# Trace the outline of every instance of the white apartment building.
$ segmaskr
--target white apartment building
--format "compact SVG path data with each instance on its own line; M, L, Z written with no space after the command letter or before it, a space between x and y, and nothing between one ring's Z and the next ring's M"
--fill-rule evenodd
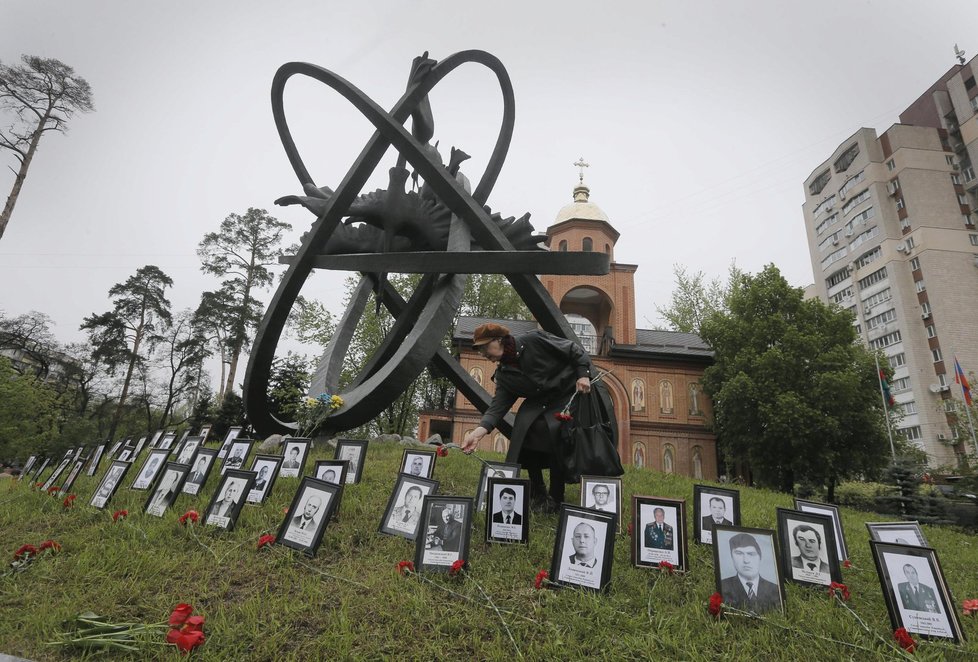
M803 209L815 281L808 291L853 313L858 332L868 347L883 350L895 372L890 387L903 416L898 428L904 436L925 451L932 466L953 466L975 451L966 421L957 421L948 400L964 398L955 382L953 356L957 357L966 373L978 372L978 182L973 164L978 163L978 62L976 58L949 71L900 115L900 121L878 136L874 129L862 128L844 142L806 179Z

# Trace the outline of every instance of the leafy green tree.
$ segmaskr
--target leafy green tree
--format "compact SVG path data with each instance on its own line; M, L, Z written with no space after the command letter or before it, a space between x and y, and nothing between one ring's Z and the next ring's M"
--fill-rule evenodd
M282 251L280 246L284 232L291 229L291 225L277 220L262 209L249 208L244 215L232 213L224 219L218 232L207 233L199 245L197 253L202 262L201 271L223 278L220 299L223 312L214 318L224 320L223 341L227 351L228 373L221 391L226 394L232 391L241 353L261 318L263 310L261 302L255 298L256 291L269 287L274 280L270 267L277 264Z
M59 409L56 392L45 385L32 374L19 374L13 368L9 359L0 356L0 461L24 460L32 452L57 450L59 437L58 431Z
M230 427L237 426L244 426L246 423L246 414L244 408L243 398L235 392L226 393L217 410L214 417L212 431L210 435L212 439L222 439Z
M272 415L283 421L295 421L299 419L301 404L308 392L310 376L310 368L308 360L303 356L289 352L286 357L278 357L273 362L269 382L269 405Z
M701 336L715 350L715 363L706 369L702 385L714 402L714 425L722 453L728 463L741 465L756 483L790 492L797 481L825 486L831 500L838 480L879 469L889 458L889 446L884 425L884 416L873 356L858 343L850 314L827 306L815 299L805 300L801 289L789 286L776 267L769 265L759 275L741 275L729 297L729 312L715 312L702 323Z
M161 372L163 380L157 387L165 396L160 420L149 428L160 428L174 424L171 418L175 408L181 400L187 398L194 399L201 386L203 374L203 362L211 353L204 330L197 317L188 310L180 313L167 331L160 337L157 356L162 368Z
M170 302L165 296L165 290L173 284L172 279L156 266L148 265L141 268L125 282L114 285L108 292L113 301L113 310L100 314L94 314L84 319L81 329L88 331L93 350L93 357L104 364L112 375L121 367L125 372L117 406L108 433L109 438L113 438L122 416L135 371L146 363L149 351L159 339L159 334L171 324Z
M23 363L32 367L36 377L43 379L47 378L53 363L57 361L59 351L58 344L51 330L52 320L47 314L36 311L12 317L6 317L0 311L0 348L13 350L23 355Z
M22 55L22 65L0 65L0 110L16 119L0 126L0 148L12 152L19 163L11 192L0 215L0 239L3 236L43 135L50 131L66 133L68 121L76 111L88 112L93 110L92 91L87 81L75 74L74 69L58 60Z
M706 282L704 273L700 271L690 275L683 265L675 264L673 268L675 280L675 288L672 293L670 303L664 307L656 306L656 311L667 323L670 330L689 333L699 333L703 322L715 312L723 312L727 310L729 296L742 273L734 264L730 266L727 283L722 283L719 278Z

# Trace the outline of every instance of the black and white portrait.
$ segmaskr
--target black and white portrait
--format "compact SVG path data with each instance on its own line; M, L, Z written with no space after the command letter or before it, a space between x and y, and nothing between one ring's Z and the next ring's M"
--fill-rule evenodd
M315 463L315 477L328 483L336 485L342 485L346 484L346 476L348 468L348 462L345 460L332 460L320 460Z
M866 525L872 540L922 547L929 547L928 543L917 521L905 521L901 522L867 522Z
M180 492L184 480L188 472L188 466L171 462L166 465L161 476L147 502L145 512L149 515L162 517L165 512L173 503Z
M80 474L84 464L84 459L77 459L74 463L68 475L61 486L61 489L59 495L67 494L71 489L75 481Z
M176 462L183 464L190 464L198 447L202 444L203 440L202 437L188 437L184 442L177 456Z
M469 497L443 497L430 495L425 497L422 506L422 519L425 525L424 535L417 535L415 561L418 571L447 571L455 561L467 559L471 532L471 517L473 509L473 499Z
M795 509L802 512L819 514L828 516L832 519L835 538L835 552L838 562L842 563L848 558L848 554L845 541L841 518L838 507L834 505L804 500L795 498Z
M262 503L267 499L270 494L276 478L282 458L278 456L271 456L259 455L255 459L252 465L251 469L256 475L255 482L246 499L247 503Z
M615 538L615 532L613 527L614 515L609 515L610 519L604 520L568 513L562 520L556 541L560 549L558 555L556 572L552 575L557 581L597 590L603 587L603 573L606 559L610 566L611 559L606 557L606 542Z
M703 485L694 485L694 524L697 542L704 544L712 544L712 526L737 526L740 522L739 499L739 491Z
M158 444L157 448L169 450L171 449L176 439L176 432L168 432L163 435Z
M714 557L717 587L727 605L759 614L774 610L783 610L784 598L777 558L773 531L720 526L714 528Z
M301 480L299 487L278 531L276 542L303 552L311 556L315 555L330 520L335 519L338 498L342 490L342 486L328 484L310 476L305 476Z
M198 432L197 436L201 437L201 444L206 444L210 432L212 428L211 424L207 424L202 426Z
M514 478L518 477L521 469L520 465L515 463L509 463L489 461L482 464L479 482L479 487L476 496L476 508L480 511L485 510L488 482L489 478Z
M292 478L299 477L302 473L310 446L310 439L304 439L286 438L284 442L283 461L278 474L282 477L287 477Z
M183 485L182 491L187 494L196 495L205 483L210 472L217 454L217 449L199 448L190 466L190 471Z
M526 479L508 478L493 478L489 480L487 509L490 514L487 517L487 541L496 542L527 542L528 537L529 497L529 484Z
M42 486L42 491L45 491L54 485L54 484L69 465L71 461L71 453L70 455L62 459L49 477Z
M222 443L217 457L222 459L226 457L234 440L239 436L243 428L238 426L229 428Z
M144 464L133 483L130 489L141 490L145 490L151 487L164 464L168 455L168 451L164 449L153 449L149 454Z
M216 491L206 512L205 523L210 525L229 530L233 528L247 495L253 487L255 476L254 472L229 469L223 477Z
M829 517L817 514L778 508L777 510L779 535L781 543L786 578L799 583L825 586L829 586L833 581L841 580L841 572L837 561L832 553L835 545L833 525Z
M439 483L430 479L399 474L381 524L380 531L388 534L401 536L411 540L415 540L422 522L422 507L424 497L435 492Z
M97 470L106 448L106 444L102 444L97 446L88 464L86 471L86 476L94 476Z
M239 469L243 468L250 452L252 444L251 440L236 440L232 443L222 466L221 472L222 476L228 469Z
M356 440L342 439L337 442L335 459L348 460L348 470L346 476L346 484L352 484L359 483L361 479L368 441Z
M412 476L418 476L430 479L433 474L436 454L432 451L405 450L402 458L401 469L401 473L405 473Z
M104 508L118 487L130 465L126 462L121 460L114 460L103 477L90 502L90 505L99 509Z

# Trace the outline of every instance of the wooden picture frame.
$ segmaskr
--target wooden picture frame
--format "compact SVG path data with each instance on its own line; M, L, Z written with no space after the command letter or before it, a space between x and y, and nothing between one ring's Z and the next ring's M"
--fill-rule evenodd
M190 464L190 470L186 479L182 487L182 492L191 495L197 495L205 484L217 460L218 449L199 447Z
M276 455L259 455L254 456L250 470L255 473L256 477L254 485L246 497L246 503L253 504L263 504L270 495L280 471L283 457Z
M919 522L914 521L888 522L866 522L865 524L869 532L871 540L923 547L930 547L921 529Z
M73 453L70 450L67 455L61 460L44 483L41 488L42 491L46 491L50 488L54 486L54 484L61 475L70 464L72 460Z
M102 477L90 501L90 505L95 508L102 509L106 506L118 489L132 465L128 462L121 460L113 460Z
M255 442L251 439L237 438L231 444L221 466L221 475L223 475L229 470L235 469L240 470L246 465L250 456Z
M304 472L305 466L311 447L311 439L307 438L299 438L287 437L283 439L282 452L283 461L280 467L279 476L285 478L296 478L302 476Z
M241 426L231 426L228 430L219 448L218 459L223 459L226 457L232 443L242 433L243 427Z
M190 470L190 465L170 461L166 463L149 493L144 506L144 513L161 518L179 495Z
M59 496L64 496L71 490L77 478L80 474L85 463L84 459L76 459L71 470L67 476L60 489Z
M106 450L107 444L97 445L88 461L85 471L86 475L90 477L95 475L97 471L102 458Z
M149 451L148 455L142 466L137 473L130 487L131 490L149 490L154 484L159 473L165 465L170 454L168 449L157 448Z
M198 448L203 446L203 437L197 436L187 436L181 443L177 451L174 453L175 457L174 461L180 464L190 464L194 457Z
M433 450L410 448L405 448L402 455L400 473L427 478L433 478L435 464L437 457L437 452Z

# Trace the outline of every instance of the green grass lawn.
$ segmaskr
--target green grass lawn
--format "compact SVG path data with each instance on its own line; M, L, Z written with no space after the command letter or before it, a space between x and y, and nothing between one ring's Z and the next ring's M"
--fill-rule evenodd
M338 522L330 525L315 559L278 547L256 550L259 535L276 532L299 481L279 478L266 505L245 507L233 533L202 526L183 528L176 518L191 507L202 512L219 481L216 470L198 497L182 495L162 520L141 514L147 493L129 491L132 473L103 512L87 506L97 481L83 476L76 482L77 506L65 511L61 500L9 481L0 484L0 554L4 569L19 546L54 538L63 546L59 554L44 554L23 571L0 574L0 652L35 659L85 659L106 654L46 646L68 618L88 609L115 621L163 622L177 603L188 602L205 618L206 643L192 654L205 660L436 659L496 660L533 659L803 660L896 659L906 656L895 644L870 552L864 521L883 519L860 511L842 511L853 568L842 570L856 616L829 598L826 591L787 584L787 614L754 619L731 615L718 620L707 614L706 603L715 589L711 547L690 543L690 572L682 576L631 567L627 535L617 538L610 591L600 595L571 589L534 590L536 571L549 568L558 516L533 515L529 546L484 545L484 514L476 515L468 577L429 576L429 582L396 573L396 562L414 558L414 543L376 533L403 453L402 445L371 443L361 484L346 487ZM925 527L925 534L938 553L956 604L978 596L978 553L975 536L940 527ZM624 477L624 493L687 499L691 520L693 480L630 467ZM474 496L480 463L454 451L437 461L435 472L442 494ZM776 528L775 506L791 507L791 496L743 488L741 506L744 526ZM968 641L959 647L924 640L913 657L934 660L978 659L978 627L974 618L961 616ZM138 653L108 655L142 660L179 657L175 647L146 643ZM111 513L122 508L132 513L124 523L113 523ZM314 449L307 464L332 454ZM576 503L579 489L569 485L567 499Z

